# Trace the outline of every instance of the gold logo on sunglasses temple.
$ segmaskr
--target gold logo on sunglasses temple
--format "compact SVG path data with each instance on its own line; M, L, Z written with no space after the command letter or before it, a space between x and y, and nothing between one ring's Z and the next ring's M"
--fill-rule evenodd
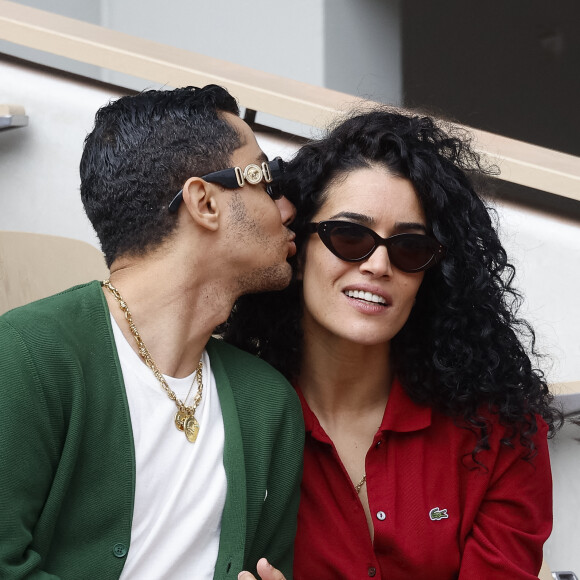
M278 175L284 172L284 164L279 156L272 161L266 161L259 164L250 164L242 170L239 166L214 172L201 176L201 178L210 183L217 183L228 189L234 189L243 187L246 182L254 186L262 181L267 183L266 189L269 196L275 200L279 199L283 195L279 192L275 192L270 185ZM173 213L177 212L182 200L183 190L180 190L171 201L168 206L169 212Z
M262 162L261 167L255 164L250 164L243 170L239 167L233 167L239 187L243 187L245 182L246 181L253 185L260 183L263 179L266 183L270 183L274 180L271 175L269 166L267 162Z

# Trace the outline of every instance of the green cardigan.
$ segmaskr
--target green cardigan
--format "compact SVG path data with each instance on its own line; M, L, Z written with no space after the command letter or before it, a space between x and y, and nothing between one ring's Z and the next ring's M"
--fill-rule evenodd
M98 282L93 282L9 312L0 317L0 578L114 579L120 576L130 543L135 481L135 455L127 398L111 328L109 310ZM291 579L293 548L302 464L304 430L299 399L284 378L267 364L220 341L211 339L207 346L218 390L225 428L224 464L228 483L215 576L216 580L234 578L243 568L255 572L256 561L264 555Z

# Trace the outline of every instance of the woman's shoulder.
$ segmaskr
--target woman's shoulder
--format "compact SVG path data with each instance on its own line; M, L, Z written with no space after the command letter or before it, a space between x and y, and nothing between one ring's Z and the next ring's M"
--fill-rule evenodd
M449 450L453 449L464 457L464 462L473 467L484 465L489 466L499 461L511 462L515 459L522 459L533 462L536 455L545 455L549 452L547 443L549 428L545 420L538 414L527 414L520 422L512 423L502 417L498 411L486 405L481 405L475 414L468 419L464 417L455 417L433 410L432 419L433 432L440 435L433 440L444 440Z

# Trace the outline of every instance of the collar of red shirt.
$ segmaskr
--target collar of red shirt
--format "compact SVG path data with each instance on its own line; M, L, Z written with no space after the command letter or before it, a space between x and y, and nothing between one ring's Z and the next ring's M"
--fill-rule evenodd
M408 396L397 378L394 378L388 400L379 430L384 431L407 432L417 431L429 427L431 423L432 411L430 407L419 405L413 402ZM319 440L330 442L315 415L309 407L299 386L296 383L295 388L302 404L306 431L310 433Z

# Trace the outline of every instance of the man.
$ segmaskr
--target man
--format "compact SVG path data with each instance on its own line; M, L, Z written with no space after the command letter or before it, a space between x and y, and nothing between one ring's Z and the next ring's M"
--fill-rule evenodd
M239 118L237 103L224 89L212 85L202 89L184 88L171 91L149 91L108 104L97 113L94 129L86 138L81 165L81 198L99 238L111 274L106 282L86 284L0 316L0 578L234 579L243 568L256 572L257 559L265 557L290 578L304 433L300 407L291 387L271 367L211 337L214 327L226 320L234 302L241 294L286 287L292 274L286 259L296 251L289 226L295 208L274 189L279 164L267 161L249 127Z

